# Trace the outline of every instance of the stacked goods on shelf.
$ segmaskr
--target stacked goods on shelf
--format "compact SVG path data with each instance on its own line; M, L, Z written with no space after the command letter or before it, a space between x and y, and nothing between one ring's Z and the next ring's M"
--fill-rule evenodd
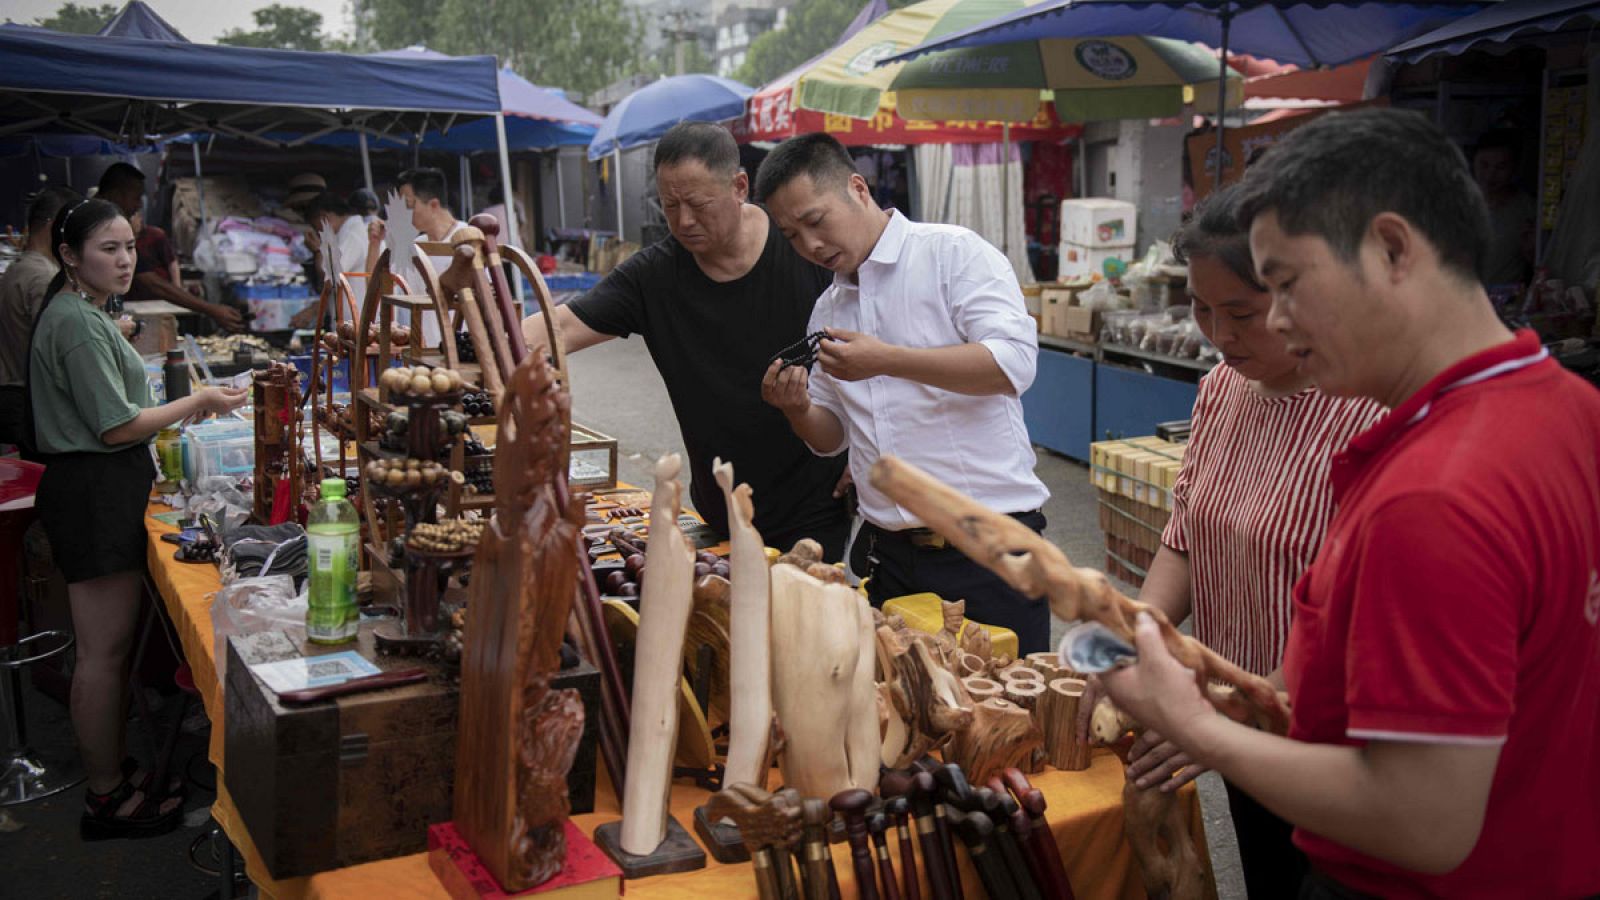
M1061 241L1059 249L1059 278L1064 281L1096 276L1113 277L1128 265L1136 261L1135 252L1137 209L1132 203L1106 198L1077 198L1063 201L1061 208Z
M1106 571L1131 584L1140 585L1161 544L1161 535L1172 511L1172 491L1187 446L1156 437L1142 437L1091 443L1091 482L1099 489L1100 523L1106 539Z

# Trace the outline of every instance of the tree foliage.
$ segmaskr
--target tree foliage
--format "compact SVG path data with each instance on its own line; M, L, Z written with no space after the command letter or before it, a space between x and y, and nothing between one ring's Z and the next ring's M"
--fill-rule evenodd
M743 65L732 75L735 79L758 88L833 46L850 23L861 10L863 0L800 0L790 11L783 27L760 35L751 45ZM889 0L889 7L897 9L915 0Z
M256 27L252 32L234 28L218 38L218 43L250 47L316 51L324 48L325 40L321 33L323 18L321 14L311 9L281 4L273 4L252 12Z
M355 11L365 24L373 44L380 49L395 49L417 44L451 55L493 54L505 65L538 84L586 95L636 71L639 63L634 51L641 30L638 15L618 0L366 0L354 0Z
M117 4L105 4L96 6L66 2L52 16L36 19L36 24L42 27L62 32L82 34L95 34L114 18L120 8Z

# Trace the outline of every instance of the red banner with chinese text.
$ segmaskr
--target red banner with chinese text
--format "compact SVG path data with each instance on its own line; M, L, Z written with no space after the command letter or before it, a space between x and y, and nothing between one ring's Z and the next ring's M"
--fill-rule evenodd
M792 88L784 87L752 96L747 102L745 116L734 125L733 132L740 142L778 142L800 134L819 132L828 133L847 146L899 144L998 143L1003 140L1003 125L999 122L956 122L908 121L895 114L895 94L885 91L877 114L868 120L821 113L813 110L791 108ZM1011 124L1010 137L1013 142L1076 138L1081 132L1081 125L1064 123L1057 120L1053 103L1042 103L1038 114L1030 122Z

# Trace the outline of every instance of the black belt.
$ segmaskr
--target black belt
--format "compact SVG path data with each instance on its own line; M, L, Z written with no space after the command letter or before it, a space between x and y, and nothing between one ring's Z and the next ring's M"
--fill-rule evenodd
M890 531L867 521L865 526L874 530L877 540L887 542L901 542L920 549L944 549L950 546L949 541L942 535L926 527L919 527ZM1006 514L1014 518L1037 514L1040 510L1030 511Z

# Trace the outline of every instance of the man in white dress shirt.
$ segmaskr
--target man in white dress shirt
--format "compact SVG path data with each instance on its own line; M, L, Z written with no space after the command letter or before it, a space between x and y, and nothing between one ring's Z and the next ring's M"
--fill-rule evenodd
M784 413L794 431L820 456L848 451L865 524L852 552L853 569L871 577L868 588L874 606L892 597L929 590L948 600L966 599L969 619L1015 630L1023 653L1048 649L1050 618L1046 604L1028 599L930 532L915 516L872 487L866 474L880 454L894 454L978 500L1042 532L1048 491L1033 472L1036 461L1023 420L1020 397L1035 377L1038 338L1011 266L1002 254L972 231L955 226L917 223L878 207L843 147L828 135L810 134L785 141L764 160L756 177L756 193L800 255L834 272L834 282L817 301L808 331L827 331L818 351L819 373L774 361L763 378L763 396Z

